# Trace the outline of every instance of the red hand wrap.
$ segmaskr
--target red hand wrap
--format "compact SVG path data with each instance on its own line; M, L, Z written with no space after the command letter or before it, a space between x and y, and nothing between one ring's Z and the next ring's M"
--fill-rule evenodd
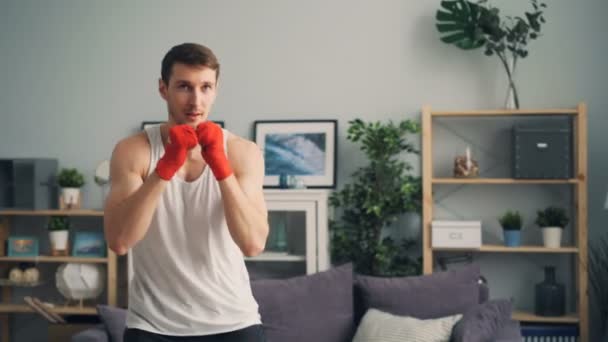
M197 139L196 133L192 127L187 125L175 125L169 129L170 142L165 147L165 152L162 158L158 162L155 170L159 177L165 180L170 180L181 167L184 163L187 155L187 151L195 147L198 142Z
M221 181L233 174L233 171L227 158L224 148L224 144L223 131L221 127L211 121L205 121L197 126L196 132L197 134L199 144L201 145L202 155L218 181Z

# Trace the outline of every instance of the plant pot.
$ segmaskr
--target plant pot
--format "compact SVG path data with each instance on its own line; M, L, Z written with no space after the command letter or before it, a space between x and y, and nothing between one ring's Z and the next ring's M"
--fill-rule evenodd
M550 248L559 248L561 245L562 227L544 227L540 229L542 229L543 241L545 247Z
M58 230L49 232L49 237L51 248L51 254L54 256L68 256L68 249L69 243L68 245L69 230Z
M504 242L506 246L513 247L517 247L521 245L521 230L511 230L503 229L504 238Z
M80 198L80 188L61 188L60 205L60 209L75 209L80 208L81 199Z

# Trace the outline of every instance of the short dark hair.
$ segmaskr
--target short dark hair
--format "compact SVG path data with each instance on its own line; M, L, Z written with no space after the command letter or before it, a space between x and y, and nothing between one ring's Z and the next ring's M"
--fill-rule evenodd
M216 80L219 79L220 65L217 58L211 49L202 45L194 43L184 43L173 47L172 47L163 58L161 68L161 77L164 83L168 85L172 70L173 65L177 63L181 63L192 66L204 66L216 71Z

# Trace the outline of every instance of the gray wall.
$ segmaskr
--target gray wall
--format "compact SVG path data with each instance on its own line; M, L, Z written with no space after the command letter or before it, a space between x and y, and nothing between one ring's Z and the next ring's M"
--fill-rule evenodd
M0 157L56 157L62 167L76 167L86 172L89 183L84 189L86 207L101 207L100 190L92 183L92 173L97 163L109 157L116 141L136 131L142 121L165 119L165 105L157 94L160 60L170 46L186 41L202 42L214 49L223 64L220 91L211 119L225 120L228 129L250 138L252 121L261 119L337 118L340 124L339 173L340 185L363 160L355 148L344 139L347 122L356 117L371 120L418 118L421 106L425 104L444 109L494 108L503 105L505 92L504 74L496 58L484 57L481 51L465 52L439 42L434 26L434 13L440 1L368 0L305 1L180 1L179 6L163 1L60 1L0 0L0 74L3 82L0 93ZM517 75L522 104L526 108L571 107L581 100L589 104L589 211L590 235L595 236L603 232L607 216L602 207L608 182L607 163L602 150L606 141L604 133L608 128L606 88L608 73L603 61L608 52L608 41L602 33L608 28L604 18L608 5L605 0L549 1L548 21L543 38L532 44L530 57L521 62ZM37 340L30 327L40 323L32 318L19 318L15 333L19 340ZM527 1L519 0L500 5L517 14L527 7ZM498 286L497 294L509 290Z

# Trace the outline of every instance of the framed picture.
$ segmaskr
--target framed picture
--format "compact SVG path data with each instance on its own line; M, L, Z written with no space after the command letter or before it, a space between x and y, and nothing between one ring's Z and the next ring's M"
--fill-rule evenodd
M335 188L336 184L337 120L288 120L286 121L254 121L254 140L263 152L265 163L265 173L264 186L268 188L279 187L279 175L295 176L304 181L304 185L309 188Z
M76 232L75 235L74 242L72 250L72 256L83 257L106 257L106 245L103 233L99 232Z
M146 127L161 124L167 122L165 121L145 121L141 123L141 128L143 131ZM213 122L217 124L223 128L225 128L225 126L224 121L222 121L214 120Z
M22 257L39 256L39 243L37 238L32 236L13 236L8 238L8 256L18 257Z

